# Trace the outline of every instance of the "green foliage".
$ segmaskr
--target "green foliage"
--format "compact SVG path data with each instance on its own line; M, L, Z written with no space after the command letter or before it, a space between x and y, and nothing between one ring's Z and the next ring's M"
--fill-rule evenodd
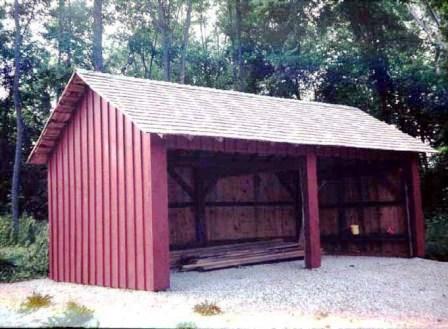
M46 239L47 235L47 224L42 221L37 221L30 216L25 215L20 218L20 226L16 242L14 240L12 232L12 222L10 216L0 216L0 247L14 246L15 245L23 247L28 247L36 243L41 243L43 239Z
M443 261L448 261L448 214L446 213L444 214L438 214L432 217L426 219L426 255L428 258Z
M321 101L355 106L437 147L448 147L448 50L441 45L448 44L448 4L447 0L305 1L274 1L270 0L230 1L194 0L190 34L186 55L186 83L226 89L238 88L247 92L302 99L309 98ZM75 67L91 69L92 35L91 6L83 0L63 1L36 1L37 14L32 5L23 7L22 20L43 28L24 31L20 87L26 130L23 153L28 154L41 131L50 109ZM162 55L164 51L158 5L165 4L170 41L169 58L172 81L178 80L187 1L111 0L104 7L104 50L106 71L151 79L161 79L163 75ZM0 214L9 211L9 204L16 123L11 91L13 79L13 32L9 23L12 2L5 1L0 4L0 130ZM24 164L21 180L21 208L37 219L46 219L46 169ZM448 185L445 156L425 168L423 184L426 210L448 209ZM409 12L409 3L418 6L430 29L441 39L428 35ZM236 32L236 3L241 11L240 36ZM1 234L0 245L8 244L9 235ZM237 63L238 44L240 47L242 63Z
M0 268L0 282L7 282L16 281L46 276L48 269L48 247L47 224L44 222L39 222L28 216L22 217L17 242L12 239L11 219L6 215L0 218L0 262L2 265Z
M94 319L94 311L91 309L74 301L69 301L62 315L58 316L54 316L50 318L47 325L50 327L86 327L93 326L98 327L99 323L98 322L94 324L92 322Z
M43 295L39 293L33 292L32 295L28 296L25 301L21 304L20 309L21 312L32 312L40 309L43 308L49 307L52 303L52 296L48 295Z
M209 316L221 314L222 312L221 308L215 303L207 301L194 305L193 311L201 315L205 316Z
M176 325L176 328L179 329L194 329L198 328L196 324L193 322L181 322Z

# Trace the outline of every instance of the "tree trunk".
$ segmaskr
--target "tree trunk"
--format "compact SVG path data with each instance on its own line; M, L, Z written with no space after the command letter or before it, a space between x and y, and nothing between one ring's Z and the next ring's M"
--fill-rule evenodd
M102 42L103 27L102 16L102 0L94 0L93 16L94 20L93 25L93 63L95 71L103 71L103 65Z
M188 45L189 37L189 33L191 22L192 4L192 0L187 0L187 10L185 23L183 33L183 40L181 52L180 71L180 83L185 83L186 58L186 54Z
M19 87L20 81L21 51L22 35L21 36L19 5L18 0L14 0L14 18L15 28L14 51L14 65L13 96L14 105L16 117L16 124L17 128L16 135L15 157L14 161L11 194L11 205L14 237L16 238L18 234L19 224L19 204L20 182L20 176L22 157L23 129L21 103Z
M67 43L67 65L70 66L71 66L72 58L72 50L71 46L73 38L72 21L71 14L72 16L71 6L71 2L72 1L68 0L68 15L67 19L68 31Z
M156 48L158 40L158 34L155 34L154 40L153 44L151 48L151 54L149 68L149 72L148 79L151 79L152 77L153 64L156 53Z
M236 71L236 81L234 81L234 88L240 91L243 91L242 71L243 71L242 53L241 34L241 25L242 21L241 8L241 4L240 0L235 0L235 16L234 25L235 23L234 29L235 33L234 37L235 55L235 63L234 63Z
M65 0L59 0L58 7L58 65L60 65L62 60L63 47L64 39L64 18L65 4Z
M170 61L171 39L169 21L169 8L166 8L166 3L162 0L158 0L158 25L162 38L162 56L163 78L166 82L171 80L170 67Z

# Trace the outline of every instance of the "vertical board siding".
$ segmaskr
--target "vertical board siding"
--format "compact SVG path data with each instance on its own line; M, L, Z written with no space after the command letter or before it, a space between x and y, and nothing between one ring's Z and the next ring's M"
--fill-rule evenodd
M75 180L76 180L74 167L75 168L74 161L75 163L74 148L74 125L69 125L69 137L68 141L69 145L68 151L69 157L69 177L70 181L69 188L70 210L70 223L69 227L70 247L70 281L75 282L76 255L75 252L76 245L75 218L76 201L75 194Z
M80 131L81 137L81 157L82 165L81 169L82 177L82 188L81 186L82 194L81 204L82 212L82 217L80 220L82 228L82 258L83 260L82 265L82 283L88 283L89 265L89 259L88 255L89 245L89 228L88 224L89 212L89 192L88 185L89 187L88 173L89 169L88 160L88 142L87 109L87 96L82 100L82 105L79 112L81 127Z
M101 102L101 129L102 159L103 167L102 165L103 199L103 241L104 245L103 266L103 284L106 286L111 286L111 243L112 242L111 235L112 226L110 209L111 205L110 200L110 168L109 164L110 160L109 137L109 131L108 126L109 122L108 105L103 99Z
M149 256L145 257L144 271L146 280L145 285L145 289L154 286L154 279L151 274L150 276L151 270L154 266L153 260L151 256L153 253L151 249L153 244L151 242L153 238L151 226L147 221L143 221L143 227L144 235L143 233L144 243L144 251ZM151 214L152 204L152 200L150 192L149 186L151 186L151 172L148 170L143 170L143 218L150 218ZM150 139L147 134L144 134L141 139L142 150L146 150L151 148ZM149 152L142 152L142 165L144 166L151 162L151 157Z
M76 207L75 210L75 219L74 223L75 227L73 228L75 232L75 245L76 243L75 252L75 263L76 265L75 282L80 283L82 282L82 235L82 179L81 172L82 165L81 148L81 144L80 117L79 112L76 112L74 116L73 122L74 136L73 134L74 150L75 166L74 170L75 176L75 195L74 195Z
M118 193L119 189L118 174L118 159L117 150L118 146L117 139L117 111L109 110L109 115L110 119L109 124L109 135L110 157L110 176L111 210L111 280L111 287L119 287L119 269L120 265L119 258L119 230Z
M104 258L103 223L104 219L103 212L103 196L105 192L103 188L102 165L103 167L102 156L102 123L101 119L102 109L100 97L93 97L93 113L94 137L93 139L95 159L94 157L95 169L94 181L95 191L95 251L96 275L95 282L99 285L103 285L104 263Z
M63 165L62 157L62 153L61 149L57 150L56 160L57 172L56 171L57 179L56 177L57 189L57 197L58 201L57 203L58 223L59 221L57 234L58 244L58 280L63 282L64 278L64 254L65 250L64 237L64 212L63 187L64 185L62 173L62 163Z
M93 111L94 113L93 102L93 93L90 89L88 92L87 110L88 144L88 176L89 198L88 234L89 256L89 267L88 280L89 284L96 284L96 271L97 267L96 258L96 234L95 230L96 228L96 219L95 215L96 205L96 190L95 163L94 124Z
M117 188L119 189L118 194L118 220L119 224L118 229L118 249L119 253L118 258L118 265L119 269L118 276L118 283L120 288L126 287L126 279L127 270L125 266L126 262L126 200L127 194L125 178L124 147L123 149L124 141L123 116L117 113L117 123L116 121L117 129L117 166L118 184Z
M127 286L132 289L136 289L136 260L135 245L136 241L135 220L135 209L134 190L135 186L133 150L134 147L133 142L133 124L128 120L124 120L124 140L125 146L124 158L126 190L126 214L127 218L126 223L126 233L127 267Z
M143 235L144 235L144 219L143 212L144 214L143 203L143 172L144 168L142 164L142 155L141 132L136 129L133 129L134 147L133 146L134 165L134 179L135 183L134 187L135 189L134 193L135 199L135 232L136 230L135 240L136 246L145 246ZM137 274L136 283L136 289L145 289L145 259L146 255L145 248L140 248L136 247L136 276Z
M157 135L151 135L145 134L145 139L150 139L150 147L145 149L150 151L150 160L149 167L151 171L150 180L151 178L151 184L147 186L150 190L149 193L151 197L151 214L149 218L153 218L150 222L152 231L151 248L149 249L152 253L151 257L152 259L151 275L153 276L153 281L152 290L162 290L169 287L169 239L168 216L167 172L167 162L166 151L162 141Z
M166 184L166 151L163 142L158 138L143 133L120 112L92 91L87 90L63 133L48 162L48 184L50 235L50 277L54 280L132 289L161 290L169 287L167 197Z
M53 171L52 169L52 163L51 159L48 163L47 179L48 193L47 192L48 200L48 210L49 226L48 230L49 240L49 253L48 251L49 259L49 278L54 280L54 236L55 229L54 226L54 217L52 199L53 201L52 181L51 175Z

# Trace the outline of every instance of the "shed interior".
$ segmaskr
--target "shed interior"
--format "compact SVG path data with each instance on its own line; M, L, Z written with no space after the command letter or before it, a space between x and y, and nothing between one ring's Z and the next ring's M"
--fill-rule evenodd
M168 190L170 245L171 251L214 246L270 240L299 242L299 249L303 246L303 213L302 200L303 194L302 169L303 159L299 157L272 155L266 156L206 151L172 150L168 151ZM379 161L323 157L318 159L320 229L322 248L326 253L371 255L410 256L409 222L407 214L405 182L400 162L384 160ZM357 225L358 232L350 225Z

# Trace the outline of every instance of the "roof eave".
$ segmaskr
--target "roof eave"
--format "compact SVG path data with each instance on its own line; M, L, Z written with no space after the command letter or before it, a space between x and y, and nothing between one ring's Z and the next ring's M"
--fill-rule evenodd
M39 137L27 159L27 163L30 164L43 165L47 163L49 155L56 144L59 137L66 124L70 119L74 109L76 108L76 105L86 89L87 84L81 79L76 71L74 71L62 93L57 104L51 112Z

